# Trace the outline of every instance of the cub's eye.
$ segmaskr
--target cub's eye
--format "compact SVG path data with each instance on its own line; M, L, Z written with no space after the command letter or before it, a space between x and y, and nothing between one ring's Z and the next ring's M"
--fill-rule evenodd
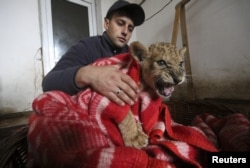
M157 63L160 67L161 66L166 65L166 62L163 60L158 60Z
M180 64L178 65L182 67L184 63L184 61L182 61L179 63Z

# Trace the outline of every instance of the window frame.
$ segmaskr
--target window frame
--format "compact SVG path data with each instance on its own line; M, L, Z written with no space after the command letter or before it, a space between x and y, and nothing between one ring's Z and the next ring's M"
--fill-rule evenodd
M43 67L44 75L48 73L55 65L58 60L55 57L54 39L53 35L52 16L51 4L51 0L39 0L39 5L40 21L41 33L42 51ZM87 7L88 9L89 26L89 30L90 36L96 35L97 34L96 15L95 4L95 0L66 0L66 1Z

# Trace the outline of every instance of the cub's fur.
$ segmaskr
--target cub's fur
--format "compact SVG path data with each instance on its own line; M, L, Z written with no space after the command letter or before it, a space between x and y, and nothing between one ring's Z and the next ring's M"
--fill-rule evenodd
M174 86L180 84L185 80L184 57L185 52L187 48L178 49L173 45L169 43L161 42L153 44L148 48L139 42L133 42L130 46L130 52L134 59L140 62L141 70L141 82L143 89L149 93L153 97L159 96L166 101L171 95L174 90ZM147 143L148 138L146 134L144 134L140 124L136 123L134 119L131 110L122 122L118 125L120 130L123 137L124 142L126 146L131 146L139 148L145 146Z

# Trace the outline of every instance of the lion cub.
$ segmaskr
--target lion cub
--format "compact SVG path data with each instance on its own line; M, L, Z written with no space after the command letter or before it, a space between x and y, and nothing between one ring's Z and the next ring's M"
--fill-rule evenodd
M182 83L185 79L184 56L186 48L178 49L173 45L169 43L161 42L150 45L149 48L147 48L139 42L133 42L130 46L130 53L134 59L140 63L141 71L141 83L143 90L149 93L151 97L155 97L160 96L164 100L169 99L174 90L174 86ZM135 122L135 120L131 111L129 111L124 120L118 125L122 135L124 142L126 146L130 146L140 148L148 144L148 137L144 133L140 124Z

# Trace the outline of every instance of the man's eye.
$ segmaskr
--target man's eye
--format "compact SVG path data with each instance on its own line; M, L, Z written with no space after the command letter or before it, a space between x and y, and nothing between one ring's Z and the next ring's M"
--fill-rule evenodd
M117 22L116 23L120 26L122 26L126 23L122 20L117 20Z
M128 29L131 33L132 31L133 33L134 27L130 27L129 25Z

